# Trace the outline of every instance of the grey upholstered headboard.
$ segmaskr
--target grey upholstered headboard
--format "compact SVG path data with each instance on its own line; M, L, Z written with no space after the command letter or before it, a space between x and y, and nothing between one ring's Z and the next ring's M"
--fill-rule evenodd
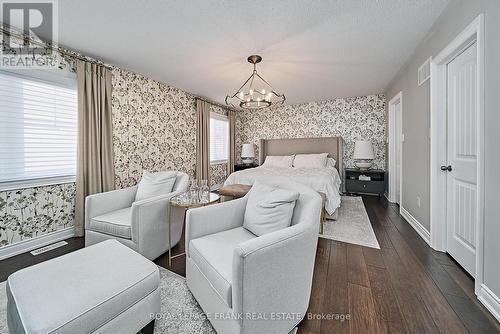
M261 165L265 160L266 156L271 155L283 155L302 154L327 153L336 160L336 167L343 180L343 141L342 137L321 137L317 138L297 138L275 139L260 139L259 146L259 161Z

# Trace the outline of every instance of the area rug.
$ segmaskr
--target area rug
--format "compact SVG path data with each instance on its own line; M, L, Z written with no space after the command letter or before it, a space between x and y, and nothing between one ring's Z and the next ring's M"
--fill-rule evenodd
M155 325L155 334L217 334L213 328L188 288L184 277L183 277L159 266L160 274L161 304L161 313L158 318ZM8 333L6 317L6 306L7 302L5 286L6 282L0 282L0 334ZM296 333L294 329L291 333Z
M344 242L369 247L380 249L379 245L372 227L361 197L342 196L337 220L327 220L324 226L323 234L319 234L320 237Z

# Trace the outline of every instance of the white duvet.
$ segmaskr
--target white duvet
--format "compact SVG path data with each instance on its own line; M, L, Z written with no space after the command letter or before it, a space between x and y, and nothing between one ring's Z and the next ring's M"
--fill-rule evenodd
M326 201L325 208L329 215L333 214L336 209L340 206L340 191L341 179L336 168L332 167L320 168L290 168L268 167L260 166L235 172L230 175L223 185L238 184L245 184L249 185L253 184L255 180L276 180L277 178L290 180L307 185L315 190L326 194Z

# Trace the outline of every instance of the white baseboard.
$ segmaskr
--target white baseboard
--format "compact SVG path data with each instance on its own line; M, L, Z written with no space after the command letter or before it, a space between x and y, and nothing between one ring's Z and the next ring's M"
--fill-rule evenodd
M23 240L15 243L0 247L0 260L7 258L39 248L59 241L73 237L75 234L74 227L68 227L66 228L43 235L29 239Z
M430 232L414 217L405 209L401 206L400 207L400 213L405 219L415 230L424 240L426 243L430 245Z
M500 298L493 293L486 285L482 284L481 285L480 290L478 296L478 298L482 304L486 307L495 318L500 322Z

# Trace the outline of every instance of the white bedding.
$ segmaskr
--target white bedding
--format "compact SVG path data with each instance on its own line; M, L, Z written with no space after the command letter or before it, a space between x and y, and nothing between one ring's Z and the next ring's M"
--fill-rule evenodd
M264 181L267 179L274 180L278 178L292 180L296 182L308 185L315 190L326 194L326 200L325 209L331 216L340 205L340 191L341 179L337 169L332 167L320 168L285 168L260 166L235 172L230 175L223 185L238 184L243 184L252 185L256 179Z

